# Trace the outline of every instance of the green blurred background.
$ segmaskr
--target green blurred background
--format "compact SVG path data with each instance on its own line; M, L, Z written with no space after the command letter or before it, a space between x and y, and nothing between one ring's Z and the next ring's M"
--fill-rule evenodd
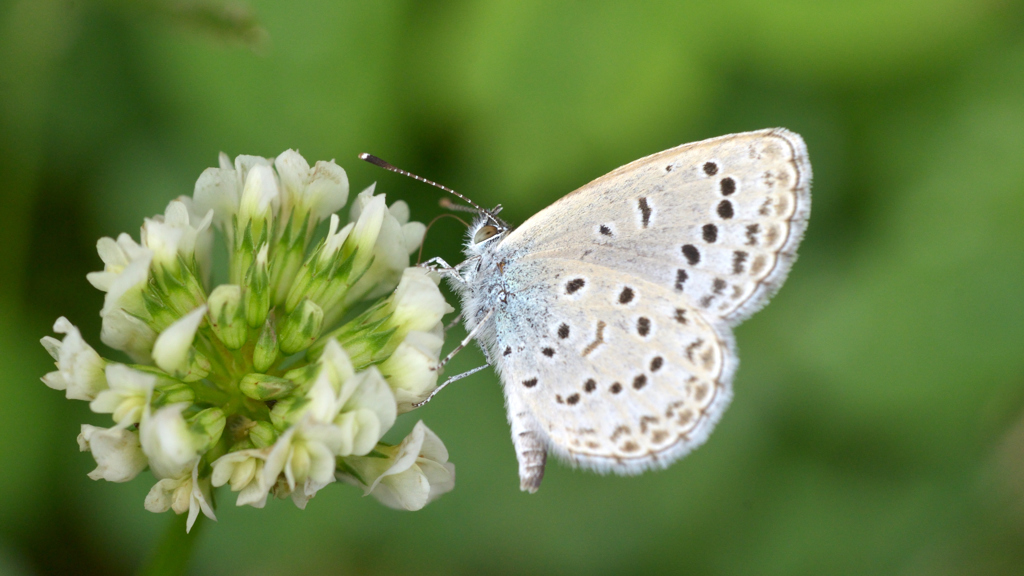
M682 143L737 131L784 126L805 136L814 168L813 213L798 263L774 303L736 331L742 359L734 401L709 443L668 470L632 478L602 477L553 464L538 495L520 494L498 380L490 370L462 381L398 425L405 432L419 416L444 439L458 468L457 489L417 513L392 512L348 486L329 486L303 511L276 500L263 510L236 507L222 494L217 522L203 525L191 567L193 574L572 574L1024 574L1024 8L1011 0L726 1L685 3L333 1L221 3L213 0L8 0L0 3L0 387L0 574L129 574L142 565L173 518L143 510L150 474L123 485L88 480L93 463L74 441L80 424L107 421L38 382L52 365L38 342L59 315L67 315L98 349L100 294L84 278L102 265L94 250L97 237L131 231L175 196L191 193L195 179L222 151L272 156L296 147L310 160L335 158L348 171L354 192L376 180L390 199L405 199L422 222L440 214L437 191L355 160L364 150L466 193L484 205L505 204L503 216L517 223L576 187L630 160ZM427 237L426 253L457 261L462 229L454 220L442 220ZM450 373L481 363L479 351L463 353Z

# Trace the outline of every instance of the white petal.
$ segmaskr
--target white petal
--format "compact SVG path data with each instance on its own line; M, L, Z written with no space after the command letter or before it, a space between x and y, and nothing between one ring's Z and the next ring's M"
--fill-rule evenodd
M448 462L440 463L432 461L420 460L418 465L430 484L430 493L428 502L433 500L445 493L449 492L454 488L455 480L455 468L454 464Z
M399 412L404 413L413 409L413 404L422 401L436 388L438 377L437 366L444 338L428 332L414 331L408 333L392 355L380 365L380 369L394 392Z
M404 331L428 331L436 325L444 315L454 310L447 303L437 286L437 280L421 267L408 267L404 272L394 296L394 313L389 321Z
M418 468L411 468L399 474L389 476L383 480L381 484L372 494L382 503L389 507L414 511L422 509L428 502L430 494L430 483Z
M186 402L163 407L142 419L140 426L140 439L142 448L149 460L151 469L156 477L161 478L178 477L193 468L199 455L194 445L194 439L182 415L182 411L189 406Z
M355 373L354 368L348 355L340 344L335 338L331 338L325 346L323 352L319 361L321 366L320 370L326 372L336 390L340 390L342 384L350 379Z
M269 166L259 164L253 166L246 177L239 206L239 221L245 222L253 218L266 218L270 213L272 202L278 198L278 189L273 171Z
M187 371L188 365L189 353L197 331L207 311L207 305L204 304L177 320L162 332L154 344L152 353L154 360L159 367L165 371L172 374Z
M420 421L416 426L422 426L424 433L424 439L419 452L420 457L443 463L448 461L449 454L443 443L437 435L424 424Z
M112 348L126 352L135 361L141 363L150 363L152 350L157 334L142 321L120 309L114 309L103 316L100 340Z
M168 478L159 480L151 489L145 499L145 506L146 510L156 513L160 513L165 512L171 508L174 491L181 485L182 479Z
M238 210L240 195L240 190L234 169L228 168L207 168L197 180L193 196L195 207L198 212L203 213L213 210L216 225L222 229L230 227L232 218Z
M404 225L409 222L410 214L410 210L408 204L402 200L398 200L389 207L390 214L397 220L400 225Z
M282 218L289 218L293 209L298 205L302 205L310 174L310 168L308 162L296 151L289 149L276 157L274 164L281 181L282 211Z
M423 241L426 231L426 227L422 222L408 222L402 226L402 232L404 240L405 248L408 254L411 254L419 248Z
M208 479L198 479L198 463L197 461L192 473L192 489L190 497L189 510L189 514L186 526L186 532L190 531L200 511L206 516L212 520L216 521L215 513L209 503L210 497Z
M149 464L141 448L138 433L121 428L104 429L84 424L78 439L81 451L91 451L98 467L88 474L94 480L102 479L113 482L123 482L133 479Z
M139 316L143 316L147 314L141 293L149 274L149 270L153 255L152 251L145 249L145 251L141 257L132 261L118 276L111 284L104 300L104 305L100 314L105 317L118 309L123 309L132 314Z
M346 172L332 160L328 162L322 161L317 162L311 175L306 193L311 213L316 220L321 220L327 216L340 210L347 202L349 190L349 184Z
M397 416L395 396L375 365L354 376L352 380L357 382L358 386L353 394L348 398L343 410L362 409L368 410L375 415L379 425L381 435L393 426ZM374 444L380 437L372 439ZM364 454L370 450L367 449Z

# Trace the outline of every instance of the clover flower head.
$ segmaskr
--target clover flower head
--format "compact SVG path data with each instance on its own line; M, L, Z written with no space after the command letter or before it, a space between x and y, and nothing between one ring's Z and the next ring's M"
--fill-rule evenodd
M237 493L236 504L262 508L271 494L304 508L312 497L339 478L370 478L363 487L386 503L414 510L451 488L454 476L442 443L421 422L398 448L380 441L399 416L436 388L442 316L450 311L432 274L409 264L409 255L421 244L425 226L409 219L409 207L402 201L390 203L370 185L354 198L345 223L339 214L350 198L347 173L332 160L309 164L297 151L287 150L275 158L220 155L218 165L202 172L191 195L170 200L164 213L144 220L138 241L127 234L98 240L97 249L104 268L87 276L91 284L104 293L100 340L130 357L132 365L103 358L65 317L59 318L52 329L61 336L41 339L57 366L41 380L73 400L87 400L93 413L110 415L109 428L83 423L77 442L97 463L89 478L126 483L148 467L157 480L144 501L147 511L187 513L189 530L200 513L215 520L211 490L220 486ZM213 271L214 227L227 245L227 271ZM317 224L329 218L326 235L317 238ZM227 278L225 284L211 286L211 278Z

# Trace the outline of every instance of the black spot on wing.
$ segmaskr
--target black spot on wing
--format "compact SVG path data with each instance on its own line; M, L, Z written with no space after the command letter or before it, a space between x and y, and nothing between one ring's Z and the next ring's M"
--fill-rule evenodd
M632 301L634 297L634 291L629 287L625 287L621 292L618 299L619 303L626 304Z
M716 225L712 224L705 224L702 229L702 234L704 241L708 243L712 243L716 242L718 233L718 229Z
M643 228L647 228L650 222L652 211L648 203L646 197L640 198L638 204L641 211L642 219L642 224Z
M744 264L748 257L748 253L743 251L734 251L733 258L733 274L741 274L744 270Z
M688 278L688 275L686 271L681 269L677 269L675 285L676 290L682 291L684 287L684 284Z
M645 317L640 317L637 321L637 330L638 334L642 337L646 337L650 332L651 327L651 323L649 319Z
M687 244L682 247L682 253L683 255L691 266L699 263L701 258L699 250L692 244Z

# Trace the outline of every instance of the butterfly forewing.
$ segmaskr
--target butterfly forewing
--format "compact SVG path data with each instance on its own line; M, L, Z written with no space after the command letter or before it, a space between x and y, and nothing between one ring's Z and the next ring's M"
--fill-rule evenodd
M525 406L537 427L557 453L575 463L596 469L630 473L668 464L705 440L731 396L729 381L736 362L729 345L727 326L717 329L670 289L637 277L613 276L600 266L568 260L546 258L510 263L503 272L508 292L504 304L496 313L496 346L493 352L512 405Z
M722 318L734 324L763 306L786 276L809 217L810 169L803 140L782 128L726 136L678 147L633 162L576 190L528 220L501 243L523 259L563 258L605 266L616 273L636 276L671 290L710 317Z

